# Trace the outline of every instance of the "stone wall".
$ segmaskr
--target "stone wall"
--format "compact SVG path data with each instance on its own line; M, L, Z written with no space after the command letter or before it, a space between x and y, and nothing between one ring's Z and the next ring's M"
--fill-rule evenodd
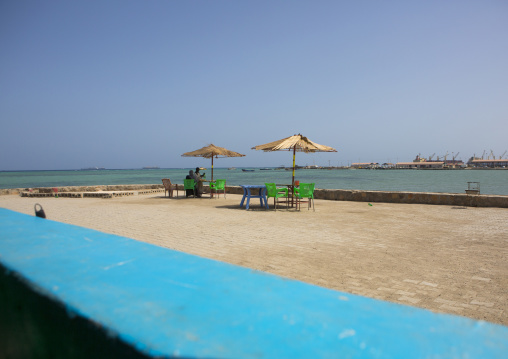
M87 186L74 186L54 187L58 189L58 193L77 192L88 192L111 191L131 191L135 190L156 189L163 189L162 184L134 184L132 185L109 185ZM26 192L30 191L36 193L53 193L53 187L39 187L37 188L27 188L5 189L0 189L0 195L8 195L19 194L22 192Z
M337 190L315 189L315 198L320 199L348 201L374 202L397 203L425 204L442 205L462 206L483 207L495 207L508 208L508 196L494 195L473 195L453 193L405 192L372 191L350 190Z
M468 206L473 207L493 207L508 208L508 196L498 195L473 195L453 193L404 192L388 191L342 190L338 189L316 189L314 193L315 199L319 199L343 201L377 202L392 203L431 204L436 205ZM239 186L229 186L226 193L243 194L243 189Z

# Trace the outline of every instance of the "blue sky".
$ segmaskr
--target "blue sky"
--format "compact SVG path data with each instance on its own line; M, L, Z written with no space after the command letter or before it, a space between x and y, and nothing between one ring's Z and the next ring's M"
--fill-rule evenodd
M297 154L297 165L346 165L352 162L385 162L410 161L420 152L424 157L456 153L464 160L491 150L499 157L508 147L508 4L505 0L353 1L32 1L0 1L0 170L72 169L95 166L110 168L139 168L145 166L176 167L208 166L208 160L181 157L182 153L213 143L248 156L217 160L216 166L233 167L291 165L291 154L255 152L251 147L300 133L318 143L334 147L338 153Z

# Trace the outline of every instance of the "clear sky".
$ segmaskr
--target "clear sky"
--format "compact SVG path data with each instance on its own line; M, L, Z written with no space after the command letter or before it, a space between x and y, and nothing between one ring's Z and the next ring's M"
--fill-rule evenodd
M254 151L251 147L300 133L316 142L336 148L338 153L297 154L297 165L346 165L352 162L386 162L411 161L419 153L425 157L460 152L457 158L466 161L474 154L493 151L499 157L508 147L508 0L352 1L301 1L295 0L195 1L119 0L55 1L0 1L0 170L76 169L95 166L117 168L209 166L209 160L180 157L184 153L212 143L247 155L242 158L218 159L215 166L235 167L292 165L289 152L269 153Z

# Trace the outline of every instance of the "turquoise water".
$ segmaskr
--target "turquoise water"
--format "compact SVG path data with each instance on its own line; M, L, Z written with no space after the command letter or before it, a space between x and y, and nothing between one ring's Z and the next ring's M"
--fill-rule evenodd
M301 182L315 182L317 188L398 191L460 193L464 193L468 182L480 182L481 194L489 194L508 195L508 170L349 170L345 169L335 170L316 170L298 169L295 178ZM21 188L129 184L161 184L161 178L169 178L174 182L181 184L190 169L167 169L133 170L65 171L37 171L15 172L0 172L0 188ZM214 168L214 178L225 178L228 185L257 184L263 184L267 182L274 182L278 184L286 184L291 183L292 172L284 170L262 170L258 168L253 172L244 172L240 169L232 170L225 168ZM208 169L204 171L209 180L212 172Z

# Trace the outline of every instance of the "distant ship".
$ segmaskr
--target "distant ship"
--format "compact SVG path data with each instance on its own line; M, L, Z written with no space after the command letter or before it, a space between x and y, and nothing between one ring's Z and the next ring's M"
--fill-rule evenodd
M147 166L145 167L141 168L143 169L158 169L161 167L155 166Z
M285 167L284 169L287 171L291 171L294 169L291 167ZM298 170L302 168L301 166L297 165L293 168L296 170Z
M256 170L253 169L242 169L243 172L252 172Z
M231 167L229 168L227 169L229 170L236 170L236 167Z
M272 168L260 168L260 170L272 170Z

